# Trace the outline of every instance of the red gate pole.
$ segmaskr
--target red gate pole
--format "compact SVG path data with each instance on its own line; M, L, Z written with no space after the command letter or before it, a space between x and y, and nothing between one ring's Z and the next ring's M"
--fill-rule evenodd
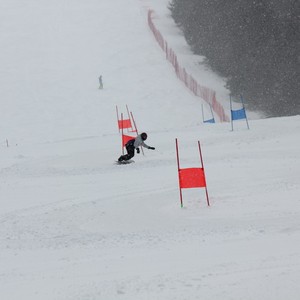
M126 103L126 107L128 118L130 121L130 122L132 125L131 121L131 117L129 111L128 106ZM133 130L133 128L131 124L131 131Z
M199 149L200 157L202 167L205 181L205 188L207 201L207 205L210 206L210 204L208 194L206 180L204 167L202 155L200 143L200 141L198 141L198 145Z
M123 138L124 140L123 127L123 113L121 113L121 125L122 123L121 130L122 137L121 141L122 145L121 144L122 148L122 154L124 155Z
M176 147L177 161L178 171L179 185L180 195L181 209L183 206L182 192L181 188L180 181L180 170L179 155L178 146L178 142L177 138L175 139L176 143Z
M133 114L134 113L130 112L132 120L133 120L134 128L137 135L138 135L138 130L136 125L135 120L133 116ZM144 156L144 154L143 147L141 147L141 149Z
M133 121L134 127L134 129L138 135L138 132L136 124L134 119L133 114L134 113L130 112L132 121Z

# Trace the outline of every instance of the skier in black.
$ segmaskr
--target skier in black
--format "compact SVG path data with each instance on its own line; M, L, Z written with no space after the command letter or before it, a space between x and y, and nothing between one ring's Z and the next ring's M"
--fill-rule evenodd
M118 160L120 162L130 160L133 156L134 158L135 150L136 150L139 155L140 151L139 147L141 146L144 147L148 149L155 150L155 147L151 147L145 144L144 142L147 138L147 134L144 132L132 139L127 142L125 146L127 151L127 154L123 155L120 156Z

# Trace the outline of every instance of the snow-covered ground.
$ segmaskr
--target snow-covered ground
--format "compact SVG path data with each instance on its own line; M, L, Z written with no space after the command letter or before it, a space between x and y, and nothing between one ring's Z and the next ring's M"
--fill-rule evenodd
M154 8L161 18L158 23L176 47L176 29L170 27L166 6L168 1L108 0L38 0L0 0L0 287L0 298L6 300L105 300L124 299L151 300L238 299L297 300L300 294L300 150L300 116L268 119L249 118L250 131L243 121L236 122L232 133L230 123L202 124L201 100L193 96L176 77L147 25L147 8ZM144 149L145 155L136 155L134 164L118 166L113 163L121 153L121 139L117 127L115 105L126 114L126 104L133 113L140 131L148 131L148 145L157 147L155 151ZM182 167L199 167L197 140L201 142L211 207L207 207L203 189L183 190L184 208L180 207L175 146L176 136L179 140ZM219 77L215 77L215 90L224 90ZM103 74L104 90L98 90L98 76ZM212 74L203 70L203 78L213 78ZM183 43L178 53L187 46Z

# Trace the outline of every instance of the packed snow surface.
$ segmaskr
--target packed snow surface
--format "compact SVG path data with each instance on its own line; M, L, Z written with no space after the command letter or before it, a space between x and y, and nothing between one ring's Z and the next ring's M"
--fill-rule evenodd
M167 8L167 1L109 0L46 0L1 0L0 5L0 218L0 298L4 300L126 300L192 300L196 299L299 300L300 256L300 116L269 119L249 118L249 131L244 120L235 122L233 132L230 123L202 124L201 105L209 115L207 105L197 98L177 79L147 25L147 8L156 10L157 23L179 53L184 53L186 61L193 60L179 31L172 23ZM118 165L114 163L121 153L121 138L117 125L116 106L127 117L126 104L133 114L139 131L148 133L147 145L156 147L155 151L147 150L134 157L135 164ZM206 206L205 189L183 189L183 209L180 205L175 144L178 137L181 167L200 167L197 140L201 142L210 206ZM221 80L203 68L197 79L225 93ZM98 78L102 74L104 89L99 89Z

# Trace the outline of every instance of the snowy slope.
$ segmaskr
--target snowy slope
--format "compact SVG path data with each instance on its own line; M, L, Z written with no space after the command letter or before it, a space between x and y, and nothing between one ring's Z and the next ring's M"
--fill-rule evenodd
M0 64L0 208L0 299L11 300L155 299L160 300L189 299L250 299L295 300L299 298L300 254L300 165L299 143L300 116L250 121L250 131L242 121L237 123L232 133L230 124L203 125L201 121L201 103L179 82L148 29L146 8L153 8L166 15L166 1L109 0L68 1L0 0ZM145 155L136 155L134 164L118 166L113 163L121 152L114 105L126 112L126 103L133 112L139 129L149 132L148 144L157 147L155 151L145 150ZM175 147L175 137L179 139L182 167L198 167L197 140L201 141L211 207L206 206L204 190L198 189L184 190L184 208L180 208ZM104 90L98 90L98 76L103 74ZM223 90L217 77L215 89Z

